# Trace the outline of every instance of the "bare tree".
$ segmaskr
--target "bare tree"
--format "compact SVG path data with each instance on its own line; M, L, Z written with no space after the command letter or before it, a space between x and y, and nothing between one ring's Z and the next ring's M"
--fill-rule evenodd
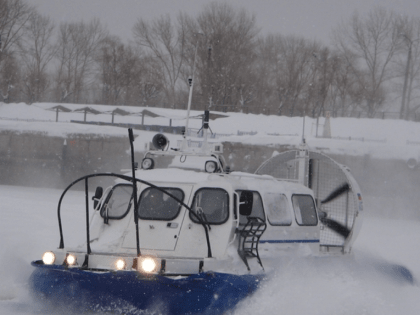
M65 23L60 25L58 37L58 46L56 56L58 64L55 81L56 83L55 88L56 94L61 102L65 102L72 101L76 103L81 102L84 95L87 99L87 88L89 88L94 78L94 70L95 58L99 48L99 44L105 37L107 33L98 20L94 19L89 23L82 22L74 23Z
M347 79L347 77L342 77L339 75L347 75L346 71L345 73L339 71L349 69L345 67L343 68L343 60L335 53L331 52L328 47L321 47L318 51L314 51L312 55L315 61L314 72L315 79L313 85L316 89L316 102L313 104L312 109L313 116L317 116L324 115L326 108L334 113L332 114L337 114L337 106L335 101L336 95L334 95L334 91L341 90L342 94L349 91L344 86L336 87L337 84L342 83L348 83L345 81L341 83L340 79ZM345 100L346 95L341 95ZM345 101L342 105L342 107L346 105Z
M200 78L199 82L205 108L210 108L214 105L239 105L242 110L245 105L256 98L256 90L255 77L253 73L256 59L255 50L259 30L256 25L255 16L242 9L238 9L226 3L212 2L206 6L193 23L189 24L190 34L199 31L204 35L198 51L197 73Z
M100 77L102 88L102 104L118 104L123 103L127 98L122 94L127 94L128 90L134 79L135 70L138 59L130 47L125 45L116 37L111 37L109 36L102 41L99 51L98 60L100 71Z
M402 97L400 111L400 118L408 119L420 106L414 106L412 109L410 104L413 99L418 99L420 96L418 92L420 87L420 18L411 18L407 16L399 16L397 20L399 28L399 34L401 42L401 49L395 59L395 71L398 77L396 87L403 87L397 91Z
M24 29L27 22L30 18L34 11L33 7L28 4L22 0L0 0L0 28L1 40L2 44L0 56L0 63L1 61L2 55L9 53L18 48L21 40L24 33Z
M356 96L360 96L357 77L361 75L359 70L352 65L357 64L351 56L342 56L339 52L334 52L332 59L333 64L332 69L332 79L330 91L330 104L329 109L333 110L333 114L344 116L348 115L360 104L360 100L358 100Z
M20 73L19 62L13 54L7 54L4 58L2 63L0 65L0 75L1 73L0 82L0 92L1 100L6 103L15 102L20 101L19 92Z
M164 89L169 102L169 107L176 108L176 93L177 85L181 76L181 71L184 60L184 54L186 35L185 23L182 22L182 15L180 15L176 23L172 22L170 16L166 15L158 18L152 21L147 21L143 19L138 20L133 29L133 34L136 42L139 46L143 47L148 55L156 59L162 76Z
M156 106L162 95L162 91L164 91L163 80L162 81L163 74L162 74L155 58L151 58L147 56L143 56L140 61L140 63L137 68L136 77L133 88L134 89L134 93L137 97L136 104L140 104L143 106Z
M278 114L282 109L277 106L278 104L276 90L276 75L277 57L279 53L279 47L276 43L277 36L273 34L259 37L257 42L256 51L257 60L255 66L256 79L255 77L256 84L257 100L259 108L263 113L270 114Z
M119 38L114 36L108 36L102 41L97 59L98 69L98 76L101 88L101 98L100 103L105 104L137 105L148 106L152 105L150 101L157 98L162 90L161 78L155 58L146 57L138 50L129 45L123 44Z
M29 103L37 102L43 99L49 86L49 82L48 67L55 53L55 47L51 42L54 29L54 25L50 18L35 13L33 13L28 21L22 46L21 54L23 63L22 76L23 77L21 89L26 98Z
M257 98L257 88L255 80L255 76L253 74L250 70L248 76L239 76L234 86L235 90L234 93L237 95L234 95L235 99L239 106L239 112L244 112L245 108L247 113L249 110L246 106Z
M0 0L0 34L1 38L0 57L0 91L4 100L9 102L11 93L17 93L18 89L17 85L19 84L18 79L19 66L17 60L17 53L20 49L21 41L24 31L25 26L34 11L33 7L22 0Z
M386 11L384 8L378 7L371 11L363 18L356 12L348 23L341 24L333 33L334 41L336 48L345 56L351 55L356 57L361 66L364 71L363 75L357 75L358 83L363 89L363 97L366 101L365 107L370 117L372 117L377 109L382 105L385 99L385 83L393 77L390 71L390 63L398 48L399 39L398 37L399 31L395 21L395 14L391 11Z
M291 116L295 115L296 110L303 112L307 109L305 105L308 105L308 94L310 91L310 84L314 84L316 79L314 75L314 51L319 51L319 45L304 39L293 36L288 36L284 37L280 36L277 40L279 47L275 69L276 69L276 90L279 102L279 112L282 111Z

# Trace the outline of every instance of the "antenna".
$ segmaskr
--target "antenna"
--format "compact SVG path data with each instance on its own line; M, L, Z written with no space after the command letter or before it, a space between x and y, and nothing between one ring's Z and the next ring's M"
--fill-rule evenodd
M303 117L303 123L302 138L302 144L305 144L306 143L305 136L305 114Z
M195 47L195 51L193 65L193 69L192 74L193 75L188 78L188 83L190 87L187 111L186 122L185 128L185 132L183 136L183 142L181 147L181 151L186 151L186 150L188 146L186 136L188 132L188 128L190 112L191 106L192 94L194 82L194 74L195 70L197 53L198 47L199 38L197 38L197 41ZM198 33L196 34L203 35L202 33Z
M192 98L192 94L194 82L194 78L195 62L195 57L194 57L193 76L188 78L188 83L190 87L189 94L188 105L187 110L186 123L184 136L184 140L186 139L186 135L188 131L189 120L191 105ZM197 48L196 51L195 53L197 53Z
M202 149L203 152L207 152L208 150L208 129L210 129L210 132L213 134L211 129L209 125L210 114L209 110L205 110L204 113L203 118L203 122L202 126L198 132L198 133L203 130L203 137L204 139Z
M297 155L298 163L298 182L303 185L307 186L306 184L308 179L307 178L307 173L309 165L309 156L308 147L306 143L305 136L305 114L303 117L302 136L302 138Z

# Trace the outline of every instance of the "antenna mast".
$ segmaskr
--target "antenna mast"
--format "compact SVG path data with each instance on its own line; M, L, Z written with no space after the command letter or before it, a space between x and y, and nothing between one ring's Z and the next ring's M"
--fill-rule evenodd
M305 136L305 116L303 116L303 123L302 138L302 144L305 144L306 143Z
M194 56L193 67L192 76L188 78L188 82L190 87L188 103L186 120L185 131L183 137L183 142L181 148L182 151L184 151L188 148L186 136L188 132L189 119L191 106L192 96L193 87L194 83L194 75L196 63L196 59L198 47L198 43L199 39L198 37L197 40L195 47L195 52ZM200 35L202 34L200 33L196 33Z

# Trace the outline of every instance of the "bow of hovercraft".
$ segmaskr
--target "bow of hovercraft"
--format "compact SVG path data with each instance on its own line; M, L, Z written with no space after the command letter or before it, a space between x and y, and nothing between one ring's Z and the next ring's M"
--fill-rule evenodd
M263 276L259 266L252 275L237 253L240 232L246 227L240 224L238 218L242 216L239 208L252 207L252 192L238 192L238 184L243 191L245 186L238 182L238 178L222 174L207 173L176 169L152 170L136 170L136 177L110 173L88 175L76 180L66 188L59 201L58 212L60 235L59 248L45 252L41 260L31 262L35 269L30 279L30 287L36 298L46 301L48 305L68 306L74 312L120 311L127 314L156 309L166 314L208 314L221 313L232 308L241 300L256 291ZM86 214L84 223L86 234L75 246L64 240L64 233L61 218L62 203L68 190L79 182L85 183ZM114 177L115 184L106 189L98 188L92 198L88 181L101 177ZM266 227L263 219L255 219L258 227Z
M240 276L222 273L204 272L182 277L167 277L156 274L151 276L134 271L117 271L111 272L84 270L80 268L69 268L64 265L46 265L41 261L36 261L31 264L36 268L31 277L32 289L39 298L46 299L54 305L65 305L77 312L93 312L120 311L127 314L135 313L141 310L150 310L157 309L166 314L219 314L233 307L241 300L256 290L261 278L250 275L244 275Z

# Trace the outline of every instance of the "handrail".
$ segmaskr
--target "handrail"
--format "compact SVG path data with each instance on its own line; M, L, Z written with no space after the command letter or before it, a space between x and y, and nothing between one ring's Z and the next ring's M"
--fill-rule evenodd
M140 245L139 229L138 218L138 213L137 208L138 210L137 195L137 185L135 181L136 175L135 177L136 164L135 166L134 147L134 137L132 128L128 129L130 143L131 151L131 159L132 177L132 181L133 195L135 196L134 201L134 216L136 235L136 241L137 257L141 256Z
M58 220L60 236L60 241L59 248L62 249L64 248L64 242L63 231L61 221L61 204L64 196L70 188L80 181L85 180L86 209L86 214L87 240L87 251L90 255L90 250L89 221L88 217L89 215L88 196L87 198L88 190L88 179L95 177L106 177L104 176L116 177L127 181L132 182L132 177L124 175L112 173L97 173L84 176L72 182L63 192L59 200L57 211ZM170 193L163 189L149 182L136 178L134 179L138 182L145 184L162 192L169 196L175 200L187 209L200 223L203 227L205 231L208 250L208 257L211 258L212 254L209 236L208 229L204 221L187 205L182 201ZM137 209L133 210L137 212Z

